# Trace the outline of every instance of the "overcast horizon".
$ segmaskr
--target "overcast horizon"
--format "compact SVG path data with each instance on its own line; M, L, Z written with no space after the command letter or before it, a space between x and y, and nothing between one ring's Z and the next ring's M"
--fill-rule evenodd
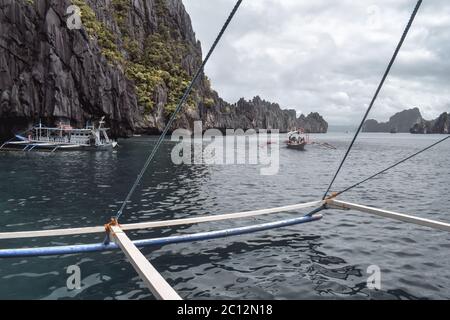
M366 109L386 68L417 1L413 0L344 1L318 0L314 1L282 0L259 0L255 1L244 1L234 20L205 70L214 88L222 98L232 103L242 97L250 99L257 95L269 101L279 103L284 109L295 109L299 113L319 112L331 125L353 125L360 120ZM436 119L441 113L450 111L450 52L450 2L442 0L424 1L402 49L369 118L385 121L396 112L419 106L425 119ZM206 53L235 3L235 0L182 0L191 17L194 30Z

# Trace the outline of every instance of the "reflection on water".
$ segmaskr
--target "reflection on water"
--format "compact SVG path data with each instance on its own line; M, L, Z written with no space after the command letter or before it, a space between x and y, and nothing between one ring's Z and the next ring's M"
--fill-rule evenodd
M333 299L337 298L382 299L450 298L450 277L448 253L450 246L450 236L445 233L350 211L346 212L329 210L320 222L232 238L143 249L145 254L183 298L218 299L238 298L243 299ZM350 139L350 135L327 134L313 137L336 146L338 150L330 150L311 145L306 153L280 148L280 174L273 176L260 176L260 165L207 166L203 165L173 165L170 160L171 143L165 144L124 213L122 223L189 217L197 215L233 212L285 205L314 200L321 197ZM115 152L31 153L0 153L0 231L11 231L101 225L115 214L146 158L155 139L143 137L120 142L121 147ZM18 259L0 261L0 298L58 299L63 298L92 299L153 299L119 251L98 254ZM450 144L446 143L433 150L345 195L343 199L449 222L450 190L447 156L450 152ZM336 184L337 191L437 140L439 136L425 136L366 134L360 138ZM244 221L233 221L133 232L129 235L134 239L235 227L251 223L267 222L300 214L294 212L261 217ZM10 241L1 242L1 247L14 247L99 242L103 235L82 236ZM66 289L66 267L76 264L81 267L83 288L79 292ZM378 265L382 273L382 289L377 292L366 287L368 265Z

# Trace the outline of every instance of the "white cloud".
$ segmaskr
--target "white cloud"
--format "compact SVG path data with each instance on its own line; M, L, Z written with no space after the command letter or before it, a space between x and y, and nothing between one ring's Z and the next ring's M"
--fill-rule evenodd
M416 2L415 0L340 1L326 0L305 1L293 0L245 0L240 10L206 69L214 87L224 99L233 102L241 97L250 98L257 95L305 113L318 111L332 124L356 124L367 107L398 42ZM450 111L450 2L443 0L432 0L424 2L409 35L371 116L385 121L392 113L415 106L421 107L425 117L434 118L444 111ZM206 52L233 6L235 0L184 0L185 5L192 18L194 29Z

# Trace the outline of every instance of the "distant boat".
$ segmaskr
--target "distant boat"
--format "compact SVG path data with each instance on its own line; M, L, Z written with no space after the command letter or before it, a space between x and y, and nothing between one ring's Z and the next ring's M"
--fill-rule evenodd
M395 134L399 132L398 131L396 128L391 128L390 132L391 134Z
M54 128L46 127L41 124L35 126L23 134L16 134L14 138L0 146L0 150L11 151L24 151L41 150L53 152L65 150L104 149L114 149L119 144L109 138L107 134L108 129L103 127L105 122L102 117L97 128L93 125L82 129L74 129L69 125L60 123L58 127Z
M299 129L295 131L293 131L288 133L288 141L286 142L287 148L302 151L304 151L309 139L308 135L304 133L304 129Z

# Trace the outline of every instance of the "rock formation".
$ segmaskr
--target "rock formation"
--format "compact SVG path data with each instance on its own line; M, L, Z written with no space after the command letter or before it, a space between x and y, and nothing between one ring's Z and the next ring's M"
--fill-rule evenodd
M294 130L298 128L304 128L306 132L315 133L323 133L327 132L328 124L318 113L312 113L306 117L302 114L298 119L295 110L282 110L278 104L266 101L257 96L250 101L240 99L235 105L230 105L222 101L213 107L202 109L202 119L204 119L206 128L217 128L223 130L229 128L240 128L245 130L252 129L277 129L281 132L286 132Z
M104 115L115 136L126 136L136 133L157 133L161 131L191 77L201 63L202 52L201 45L196 39L190 20L181 0L0 0L0 137L10 135L12 131L26 128L40 120L47 125L53 125L60 121L71 122L73 126L82 127L89 120L96 120ZM212 89L206 76L202 75L183 111L179 116L174 127L192 128L193 121L202 120L205 128L275 128L285 131L301 126L312 132L326 132L327 124L318 113L297 118L294 110L283 110L277 105L256 98L251 101L241 100L233 105L224 101ZM72 28L76 23L73 12L68 9L73 3L81 9L82 29Z
M424 120L416 124L411 128L410 132L416 134L446 134L450 133L450 113L444 112L435 120L428 121Z
M407 110L397 113L391 117L389 121L384 123L380 123L374 119L370 119L366 121L363 128L363 132L389 132L394 131L404 133L410 132L410 130L414 125L423 121L420 111L417 107L412 109Z

